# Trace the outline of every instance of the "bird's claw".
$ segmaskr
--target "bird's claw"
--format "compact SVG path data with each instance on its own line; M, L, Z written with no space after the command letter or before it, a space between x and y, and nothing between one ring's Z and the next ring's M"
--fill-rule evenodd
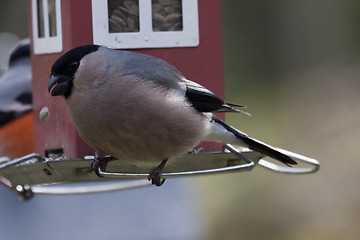
M90 166L90 173L94 172L99 176L101 177L99 173L99 168L104 169L106 169L106 166L109 161L114 160L114 158L110 156L100 157L98 152L95 152L94 159L91 163Z
M100 164L99 161L99 159L95 157L93 161L91 162L90 167L90 173L94 172L96 173Z
M201 148L195 149L195 148L188 152L188 153L193 154L200 153L204 152L204 148L203 147L199 147Z
M163 178L162 177L162 171L167 161L167 159L164 159L161 164L155 168L151 170L148 176L148 180L150 181L151 179L152 184L158 186L158 187L162 185L165 181L167 179Z
M155 168L151 170L148 176L148 180L150 181L151 179L152 184L158 186L164 185L162 184L164 183L166 179L161 177L162 173L162 172L157 169L159 168Z
M90 167L90 173L94 172L97 173L99 165L100 165L99 158L99 153L96 151L94 154L94 160L91 162Z

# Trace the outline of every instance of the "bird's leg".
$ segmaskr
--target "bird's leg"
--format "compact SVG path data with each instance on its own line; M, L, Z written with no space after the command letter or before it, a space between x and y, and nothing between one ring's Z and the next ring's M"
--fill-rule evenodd
M157 167L151 170L148 176L148 180L150 181L151 180L153 185L160 186L165 182L165 178L162 178L162 172L164 167L168 160L169 159L164 159Z

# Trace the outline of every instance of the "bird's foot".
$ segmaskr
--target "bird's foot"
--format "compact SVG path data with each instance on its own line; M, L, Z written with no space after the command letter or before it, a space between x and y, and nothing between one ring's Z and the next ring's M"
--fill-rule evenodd
M90 164L90 173L94 172L96 173L100 164L98 159L96 157Z
M108 162L112 160L115 160L115 158L108 156L100 157L98 152L95 152L94 156L94 160L91 162L90 167L90 173L94 172L98 175L99 175L98 170L99 172L99 166L101 169L105 169Z
M98 168L100 164L99 160L100 162L99 154L100 153L96 152L94 154L94 160L91 162L90 167L90 173L94 172L97 173Z
M189 154L193 154L200 153L204 152L204 148L200 147L201 148L195 149L195 148L188 152Z
M164 178L162 178L162 172L165 165L168 159L166 159L162 161L160 165L155 168L151 170L148 176L148 180L151 181L153 185L160 186L164 183L166 179Z

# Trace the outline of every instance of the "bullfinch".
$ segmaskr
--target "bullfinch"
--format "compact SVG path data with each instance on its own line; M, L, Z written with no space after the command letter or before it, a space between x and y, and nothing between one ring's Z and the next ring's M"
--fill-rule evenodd
M6 156L10 158L15 158L23 156L34 151L34 132L33 125L32 102L32 81L29 39L21 41L12 49L7 70L0 78L0 156Z
M119 159L144 167L155 167L150 172L148 178L157 186L162 185L165 179L161 178L162 171L167 161L187 153L202 141L213 141L233 144L246 147L280 161L287 165L297 164L292 158L280 152L276 148L252 138L224 122L215 116L212 112L244 112L239 109L242 105L226 103L205 87L187 79L173 66L161 59L131 51L117 50L97 45L85 45L73 49L64 54L53 64L48 89L52 96L63 96L70 111L78 133L83 140L94 149L103 151Z

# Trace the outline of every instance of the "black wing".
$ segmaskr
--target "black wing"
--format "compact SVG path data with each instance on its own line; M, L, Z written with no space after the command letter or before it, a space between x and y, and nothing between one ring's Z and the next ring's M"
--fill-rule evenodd
M243 111L234 107L241 107L243 108L247 106L230 103L225 102L222 100L212 92L204 87L196 83L189 80L184 80L186 84L186 93L185 95L187 99L192 105L195 109L201 112L234 112L243 113L249 115L249 113Z
M245 107L245 106L225 102L213 93L204 87L196 83L186 79L176 68L165 61L155 57L134 52L119 50L118 53L121 54L122 64L122 73L125 75L134 75L141 79L153 82L164 88L180 92L182 93L197 111L202 112L237 112L249 114L234 107Z

